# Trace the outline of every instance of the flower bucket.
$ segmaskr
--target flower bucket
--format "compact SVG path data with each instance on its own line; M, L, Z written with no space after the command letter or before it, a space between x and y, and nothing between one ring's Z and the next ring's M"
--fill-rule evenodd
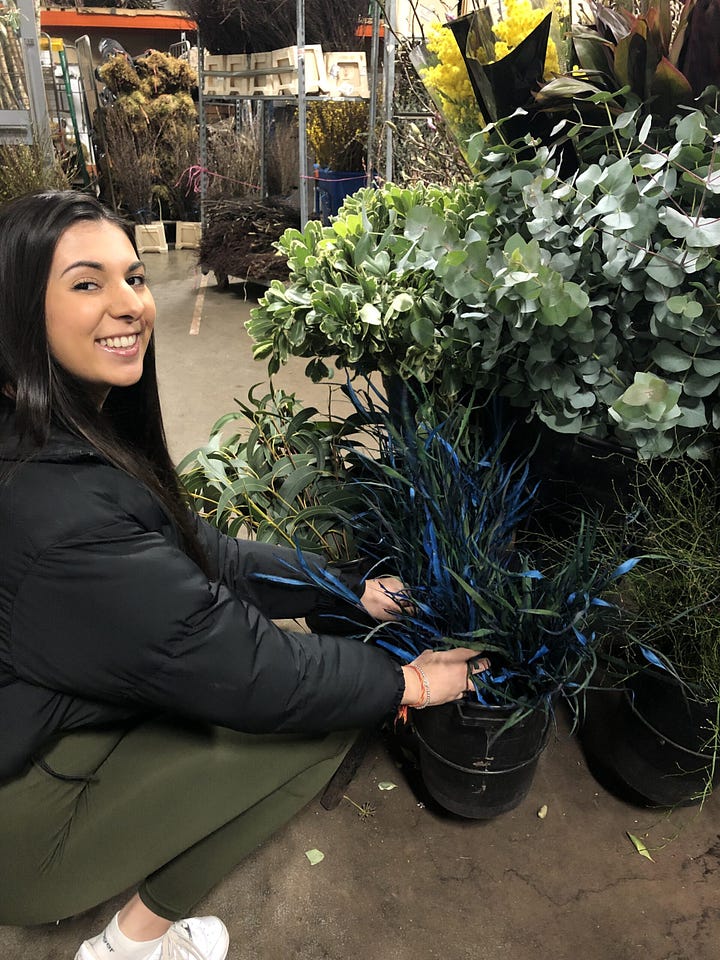
M367 178L365 172L353 172L333 171L322 167L319 172L319 177L316 181L318 189L322 215L324 220L337 214L345 198L367 185Z
M412 712L412 723L418 746L421 774L428 792L442 807L454 814L471 819L489 819L515 808L526 796L531 786L539 758L546 745L550 724L550 715L540 710L532 711L528 716L502 731L514 708L484 706L469 699Z
M646 669L630 678L612 723L605 762L621 784L630 788L637 802L650 806L668 807L699 803L712 779L715 784L720 780L720 771L713 755L712 726L716 719L716 706L692 699L672 676L653 669Z

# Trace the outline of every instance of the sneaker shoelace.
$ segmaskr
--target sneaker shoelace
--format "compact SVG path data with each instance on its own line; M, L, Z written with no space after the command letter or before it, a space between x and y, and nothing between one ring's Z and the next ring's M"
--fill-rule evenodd
M188 936L183 936L179 934L175 928L171 927L164 936L162 943L162 947L161 960L207 960L207 958L193 942L189 928L184 928Z

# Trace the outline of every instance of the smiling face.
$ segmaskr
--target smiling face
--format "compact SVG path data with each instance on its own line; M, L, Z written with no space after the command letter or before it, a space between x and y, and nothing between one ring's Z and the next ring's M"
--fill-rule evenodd
M144 355L155 323L155 304L145 280L145 270L129 239L120 227L110 221L81 221L64 230L55 248L46 290L45 307L47 338L52 355L63 368L89 385L101 404L112 386L131 386L142 376Z

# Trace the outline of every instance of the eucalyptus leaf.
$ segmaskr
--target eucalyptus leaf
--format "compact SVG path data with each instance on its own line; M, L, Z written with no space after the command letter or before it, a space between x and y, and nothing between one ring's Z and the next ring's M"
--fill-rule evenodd
M700 356L693 357L693 366L695 370L700 376L712 378L720 374L720 358L716 359L708 358Z
M659 343L652 352L652 358L663 370L674 373L683 371L689 369L693 363L693 358L671 343Z

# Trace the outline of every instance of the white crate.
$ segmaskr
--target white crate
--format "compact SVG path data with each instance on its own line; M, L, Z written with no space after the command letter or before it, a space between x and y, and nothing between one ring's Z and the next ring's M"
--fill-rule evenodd
M226 69L235 75L226 78L226 92L231 95L244 96L249 96L252 92L252 82L253 78L241 75L250 69L250 56L247 54L232 54L226 56Z
M205 52L203 60L203 73L204 77L203 88L203 94L211 96L223 96L227 94L228 90L227 78L214 75L218 72L224 72L227 70L226 57L223 55L211 55Z
M154 222L147 224L139 224L135 226L135 241L139 253L158 252L163 253L168 252L168 247L165 235L164 222Z
M250 53L250 70L255 71L269 70L267 74L260 73L250 77L250 94L269 96L278 95L278 85L277 72L273 72L273 51L267 51L265 52Z
M202 226L200 222L180 221L176 221L176 232L175 249L199 249L202 232Z
M328 85L322 48L320 45L305 45L305 92L309 94L328 93ZM298 55L298 47L295 45L272 51L274 68L290 67L286 73L280 72L278 76L278 92L284 95L296 96L298 92L298 79L297 75Z
M330 96L334 98L347 97L354 97L369 98L369 92L366 56L364 52L349 51L326 53L324 58Z

